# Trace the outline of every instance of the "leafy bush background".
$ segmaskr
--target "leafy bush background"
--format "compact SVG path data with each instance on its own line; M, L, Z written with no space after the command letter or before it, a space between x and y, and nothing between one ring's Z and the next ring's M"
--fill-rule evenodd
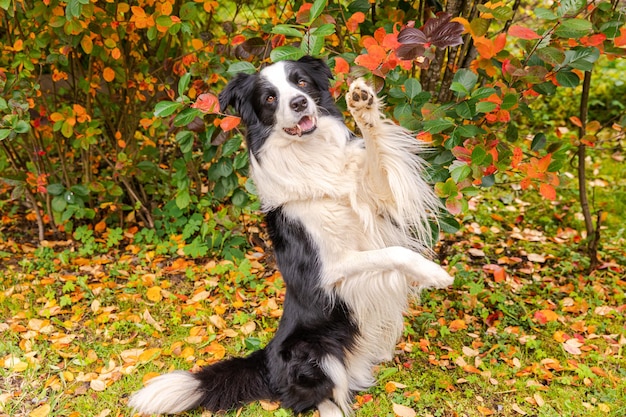
M240 71L253 72L266 63L309 54L326 58L336 75L332 90L341 107L349 79L367 75L387 98L389 115L433 144L431 179L450 212L456 215L466 211L468 198L497 183L523 190L532 189L553 200L562 184L560 173L582 147L607 152L622 146L626 103L623 80L625 36L623 4L615 0L589 4L581 0L546 3L448 1L440 3L392 1L316 2L292 1L279 5L272 2L196 1L22 1L2 0L0 79L0 191L4 197L0 207L9 214L27 210L41 241L51 234L73 233L77 240L113 235L156 247L159 252L201 256L218 252L229 258L241 258L246 241L237 230L258 210L253 184L247 178L247 159L236 120L213 105L215 96L232 75ZM408 25L418 28L431 19L441 19L443 29L463 26L462 45L442 42L446 30L427 32L425 42L412 45L418 52L408 60L400 60L398 34ZM451 215L442 221L444 231L454 231L458 224ZM589 89L588 117L578 109ZM585 73L589 73L592 87L584 87ZM453 22L435 13L446 10Z

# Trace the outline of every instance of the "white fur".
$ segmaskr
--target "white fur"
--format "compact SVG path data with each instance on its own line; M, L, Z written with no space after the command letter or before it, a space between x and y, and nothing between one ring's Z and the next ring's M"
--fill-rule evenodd
M191 373L184 371L175 371L151 379L144 388L132 395L128 403L129 407L142 414L175 414L196 407L202 396L200 381L194 378Z
M320 118L315 133L298 138L277 132L269 137L261 149L260 162L251 156L252 175L266 210L281 206L287 215L300 220L318 247L323 268L322 282L329 294L338 294L350 307L354 314L361 333L353 350L347 353L347 382L350 390L361 390L373 384L371 369L373 365L392 358L394 347L402 333L404 312L410 295L417 288L449 286L453 280L441 267L419 253L429 254L430 229L427 223L439 209L439 203L432 190L421 176L424 163L416 153L422 149L414 135L384 118L380 111L381 103L368 85L360 79L351 85L347 98L348 106L364 138L351 140L351 134L342 122L330 117ZM272 83L289 92L282 66L272 66L261 75L270 74ZM326 363L328 374L343 392L343 380L336 363ZM337 417L333 402L318 405L322 417ZM284 100L279 105L279 116L289 112ZM340 395L340 409L349 414Z

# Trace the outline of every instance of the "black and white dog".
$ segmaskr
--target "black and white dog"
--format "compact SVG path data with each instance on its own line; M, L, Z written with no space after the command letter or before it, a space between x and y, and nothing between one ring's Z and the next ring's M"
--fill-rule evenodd
M417 156L421 147L415 136L385 118L380 111L381 102L370 87L361 79L352 83L346 98L348 107L364 138L357 138L347 127L329 92L330 70L322 60L306 57L299 60L276 63L253 75L238 74L218 97L222 111L232 104L246 125L252 175L265 211L267 224L278 265L287 287L282 318L275 336L266 347L244 358L229 359L207 367L196 373L177 371L154 378L130 399L129 406L142 413L176 413L198 407L214 411L231 409L258 399L274 400L298 413L317 408L321 417L339 417L351 414L351 395L374 384L372 366L391 359L403 326L403 314L411 293L420 288L449 286L453 280L441 267L423 256L431 239L429 221L439 208L438 200L421 176L423 161Z

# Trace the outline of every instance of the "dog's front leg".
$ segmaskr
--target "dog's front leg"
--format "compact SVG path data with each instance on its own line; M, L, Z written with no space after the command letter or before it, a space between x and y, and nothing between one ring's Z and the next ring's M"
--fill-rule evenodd
M424 257L418 253L406 248L398 246L394 246L381 249L365 251L349 251L341 259L334 261L332 267L327 273L329 280L328 284L334 285L351 277L372 271L382 272L395 270L403 273L411 283L424 287L444 288L452 284L454 279L440 266Z

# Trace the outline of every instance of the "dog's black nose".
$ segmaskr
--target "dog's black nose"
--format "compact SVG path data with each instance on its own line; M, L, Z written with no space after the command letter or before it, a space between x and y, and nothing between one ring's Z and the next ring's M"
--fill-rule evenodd
M308 102L305 96L300 95L296 97L291 100L290 105L293 110L297 112L301 112L302 111L308 107Z

